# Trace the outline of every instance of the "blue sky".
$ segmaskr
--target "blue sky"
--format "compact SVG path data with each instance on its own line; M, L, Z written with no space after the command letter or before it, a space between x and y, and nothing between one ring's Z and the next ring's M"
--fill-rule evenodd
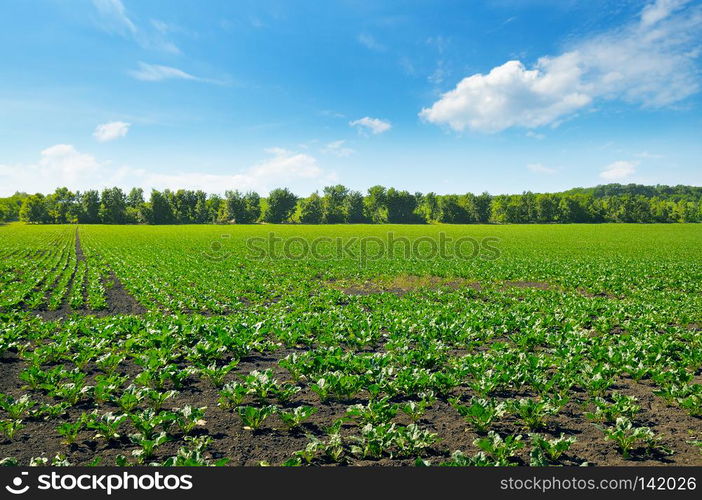
M347 1L15 0L0 2L0 196L19 190L47 192L60 185L81 190L106 186L203 189L221 193L226 189L266 191L284 185L303 195L335 182L360 190L376 184L436 193L549 191L614 182L702 184L702 99L701 95L702 9L700 2L680 0L634 1L629 0Z

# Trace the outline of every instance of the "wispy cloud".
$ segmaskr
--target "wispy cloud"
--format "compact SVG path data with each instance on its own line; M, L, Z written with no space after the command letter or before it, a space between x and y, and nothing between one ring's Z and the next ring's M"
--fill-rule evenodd
M531 130L528 130L525 135L530 138L540 140L542 140L546 138L545 134L535 132Z
M385 46L376 40L372 35L366 33L362 33L358 35L358 42L367 48L374 51L382 52L388 49Z
M131 124L123 121L114 121L98 125L93 133L93 135L98 142L107 142L126 136Z
M624 180L630 177L635 173L638 162L624 161L615 161L604 168L600 173L600 177L608 181L619 181Z
M346 146L345 147L346 140L338 140L328 143L322 150L323 153L330 154L339 157L346 157L350 156L355 153L355 150Z
M143 27L132 20L121 0L91 0L99 15L99 24L105 30L136 42L142 47L176 54L180 53L180 49L168 38L168 34L172 31L167 23L160 20L152 20L149 26Z
M366 116L362 118L349 122L349 126L356 127L361 132L370 132L375 135L384 133L392 128L391 122Z
M540 163L535 163L533 164L528 164L527 169L534 173L552 175L558 172L557 169L547 167Z
M556 125L596 101L617 100L649 107L669 106L699 91L699 71L697 58L702 51L702 5L684 8L688 2L681 0L657 0L644 8L639 18L625 26L582 40L560 55L541 57L531 69L518 60L508 61L484 74L475 74L464 79L431 106L422 110L419 115L428 122L447 125L456 131L469 130L484 132L497 132L512 127L532 128L548 125Z
M126 10L121 0L93 0L94 5L102 19L104 27L117 33L123 35L135 35L138 31L137 27L127 14Z
M664 155L652 153L647 151L644 151L637 153L633 156L635 156L638 158L647 159L660 159L664 157Z
M220 81L196 76L174 67L138 62L138 69L129 71L131 76L139 80L151 82L157 82L167 80L186 80L218 84L224 84Z

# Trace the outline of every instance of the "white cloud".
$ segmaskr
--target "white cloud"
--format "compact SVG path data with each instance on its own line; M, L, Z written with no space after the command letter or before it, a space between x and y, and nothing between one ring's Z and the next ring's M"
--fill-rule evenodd
M93 0L93 3L105 23L106 27L122 35L127 34L133 35L137 33L137 27L128 16L124 6L120 0Z
M98 125L93 134L96 140L100 142L106 142L114 140L118 138L126 136L127 133L131 124L126 122L119 121L115 121Z
M560 55L542 57L530 69L518 60L508 61L484 74L477 74L464 78L454 89L447 92L429 108L425 108L418 114L428 122L447 125L456 131L471 130L483 132L497 132L514 126L531 128L558 124L595 101L616 99L649 107L660 107L674 104L699 90L697 59L702 50L702 6L680 11L685 2L673 0L659 0L643 9L640 19L625 26L581 41Z
M553 168L547 167L540 163L536 163L532 164L528 164L527 169L534 173L551 175L557 173L557 170Z
M138 80L156 82L171 79L179 79L197 81L206 81L206 80L190 74L177 68L167 66L150 64L139 62L139 69L130 71L129 74Z
M366 33L363 33L358 35L358 40L362 45L371 50L381 52L386 50L386 47L380 43L371 35Z
M392 126L390 122L383 120L366 116L360 119L349 122L349 125L355 127L360 131L369 131L374 134L380 134L390 130Z
M121 0L91 0L100 17L100 26L106 31L135 41L144 48L160 50L166 52L179 54L180 50L174 43L167 38L168 30L168 25L162 21L156 20L151 23L151 29L145 29L139 26L130 18L124 5Z
M600 174L600 177L608 181L617 181L626 179L634 174L636 171L637 162L623 161L615 161L604 168Z
M351 148L344 146L346 140L338 140L327 144L322 150L323 153L330 154L340 157L348 157L356 152Z
M313 156L280 148L266 150L270 157L238 172L217 174L200 171L186 171L165 174L127 166L116 167L108 162L100 162L92 155L77 151L72 145L60 144L43 150L38 162L27 165L0 165L0 196L10 195L16 191L49 193L58 187L65 186L72 190L102 189L111 185L124 188L141 187L148 191L152 189L201 189L209 193L223 193L226 189L255 190L263 194L276 187L285 186L296 192L305 193L337 181L336 174L322 168Z
M643 152L636 153L634 156L645 159L660 159L664 157L664 155L653 153L651 153L647 151L641 151Z
M92 184L99 185L102 177L109 178L110 172L106 168L106 164L100 162L91 155L77 151L72 145L64 144L57 144L41 151L39 160L35 164L25 165L0 165L0 195L8 195L18 191L51 193L56 187L67 186L73 189L82 189Z
M657 0L644 8L641 14L641 23L642 27L646 27L651 26L668 17L674 12L681 8L691 0Z
M530 138L536 139L538 140L542 140L546 138L545 134L535 132L531 130L528 130L525 135Z

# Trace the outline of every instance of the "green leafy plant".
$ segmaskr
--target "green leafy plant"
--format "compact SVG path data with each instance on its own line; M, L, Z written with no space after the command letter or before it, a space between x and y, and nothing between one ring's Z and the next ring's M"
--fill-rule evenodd
M8 440L12 441L17 433L19 431L25 427L21 420L17 419L2 419L0 422L0 435L5 436Z
M36 405L36 402L31 400L27 394L22 395L20 398L16 399L10 395L0 394L0 406L7 414L10 419L20 419L28 414L32 407Z
M318 411L316 408L311 406L298 406L289 411L280 410L278 413L279 417L287 427L291 430L299 428L302 424Z
M482 450L488 457L494 461L495 465L504 466L512 465L511 460L515 457L518 450L524 447L524 443L521 435L508 435L503 439L500 435L493 431L489 431L487 436L475 440L473 444Z
M486 433L496 418L502 417L506 411L506 405L503 403L498 403L494 400L489 400L478 398L472 398L467 406L462 404L459 399L451 399L450 403L469 424L479 433Z
M217 403L224 409L230 409L238 406L242 404L249 393L249 389L246 385L236 382L231 382L224 385L220 392L219 391L220 396Z
M618 417L614 426L610 428L601 428L605 434L605 439L616 442L618 449L625 459L631 458L631 452L635 447L644 445L649 449L655 446L655 435L650 428L641 426L637 427L627 417Z
M261 428L266 419L277 412L277 408L273 405L267 405L262 407L244 406L239 406L236 410L242 422L244 429L247 430L255 431Z
M509 410L520 418L526 428L530 430L535 430L540 429L546 426L546 421L548 417L557 413L558 408L549 402L544 400L540 400L528 398L523 398L512 402L509 406Z
M552 464L557 462L570 448L577 440L573 437L566 437L562 434L557 438L549 440L538 434L529 434L532 446L530 454L531 461L529 465L536 466L543 466Z

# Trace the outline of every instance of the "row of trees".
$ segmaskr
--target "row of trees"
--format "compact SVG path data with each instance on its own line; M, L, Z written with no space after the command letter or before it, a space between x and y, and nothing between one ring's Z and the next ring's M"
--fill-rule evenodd
M32 223L175 224L229 223L249 224L259 222L277 223L298 222L307 224L364 223L496 223L702 222L702 188L687 186L649 186L613 184L594 188L579 188L560 193L531 193L493 196L487 193L455 195L422 194L378 186L371 187L365 195L340 185L330 186L301 199L287 189L275 189L264 199L254 192L227 191L224 197L209 195L203 191L179 190L152 191L147 202L142 189L135 188L127 193L116 187L99 191L72 192L66 188L60 188L50 195L19 193L10 198L0 199L0 220L21 220Z

